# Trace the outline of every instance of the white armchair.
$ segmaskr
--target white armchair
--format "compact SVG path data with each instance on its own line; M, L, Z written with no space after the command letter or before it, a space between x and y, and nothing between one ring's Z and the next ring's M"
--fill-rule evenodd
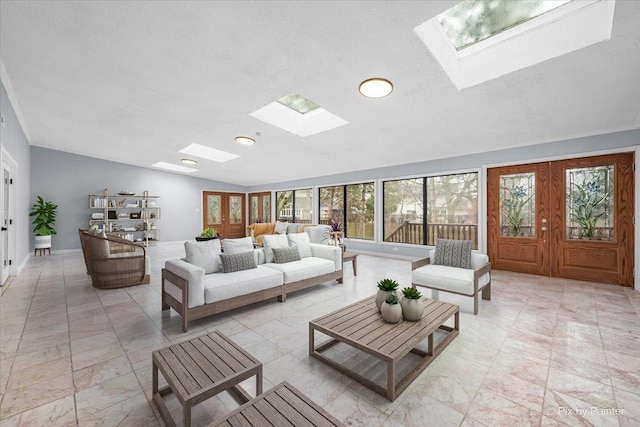
M482 290L482 299L487 300L491 300L491 265L487 255L476 253L471 253L471 269L468 269L443 265L434 265L432 262L435 250L430 250L428 257L412 263L412 287L416 288L418 286L440 291L472 297L474 298L474 314L478 314L478 294Z

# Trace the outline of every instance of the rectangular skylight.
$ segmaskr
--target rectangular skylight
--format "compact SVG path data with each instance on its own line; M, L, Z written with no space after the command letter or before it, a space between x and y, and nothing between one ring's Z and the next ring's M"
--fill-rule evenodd
M187 173L192 173L198 171L198 169L196 169L184 166L169 163L165 162L158 162L154 164L153 163L152 167L155 167L173 171Z
M188 154L194 156L210 160L217 162L223 163L237 158L241 156L235 154L216 149L206 146L194 143L179 152L181 153Z
M296 93L292 93L279 99L278 98L278 102L301 114L305 114L314 110L320 108L320 106L306 98L303 97Z
M504 0L466 0L459 3L438 16L438 21L443 28L451 43L458 51L532 19L567 3L572 0L528 0L524 1Z
M306 137L312 135L346 125L347 121L331 113L323 108L318 108L305 114L302 114L284 105L280 101L275 101L251 113L250 116L269 124L302 137Z

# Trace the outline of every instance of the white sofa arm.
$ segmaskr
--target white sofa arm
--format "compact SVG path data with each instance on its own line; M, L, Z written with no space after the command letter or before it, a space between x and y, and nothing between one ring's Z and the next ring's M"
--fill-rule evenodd
M175 260L169 260L165 262L165 269L188 282L188 308L205 305L204 269L181 260L177 259ZM182 291L178 284L169 283L165 285L165 291L182 303Z
M477 252L472 252L471 257L471 267L473 270L477 270L489 263L489 257L485 254L484 254Z
M339 271L342 270L342 248L338 246L311 243L312 254L314 257L323 258L335 262L335 271Z

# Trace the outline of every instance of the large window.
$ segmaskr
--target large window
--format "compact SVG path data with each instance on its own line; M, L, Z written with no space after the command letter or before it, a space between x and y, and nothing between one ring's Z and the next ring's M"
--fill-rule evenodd
M478 249L478 173L473 173L437 176L431 177L389 181L383 182L383 197L384 219L383 231L384 241L391 242L430 245L434 245L437 238L464 240L472 240L474 249Z
M344 232L345 237L358 239L373 240L375 227L374 216L375 211L374 208L374 182L355 184L319 188L320 195L319 200L320 224L331 224L332 221L340 224Z
M276 192L276 220L284 222L307 223L312 224L312 189L300 189L298 190L293 190Z

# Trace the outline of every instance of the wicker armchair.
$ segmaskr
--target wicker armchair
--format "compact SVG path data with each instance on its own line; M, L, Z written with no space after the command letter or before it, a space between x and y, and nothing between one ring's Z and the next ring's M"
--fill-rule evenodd
M110 289L150 283L150 276L148 272L149 261L143 246L118 237L97 235L84 230L79 230L79 235L87 271L92 280L92 284L95 288Z

